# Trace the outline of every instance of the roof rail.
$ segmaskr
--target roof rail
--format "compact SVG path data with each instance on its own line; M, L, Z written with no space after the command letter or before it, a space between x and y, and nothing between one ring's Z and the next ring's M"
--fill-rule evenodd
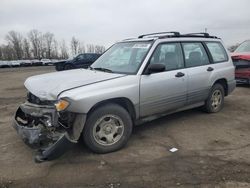
M170 31L172 32L161 32L155 33L145 34L138 36L138 38L142 38L146 36L152 36L159 35L163 35L163 36L159 36L162 37L164 36L163 34L174 34L171 36L180 36L180 33L175 31ZM166 36L170 36L168 35L164 35Z
M183 35L203 35L205 37L209 37L210 36L209 33L202 32L198 33L188 33Z
M209 33L201 32L199 33L189 33L181 35L183 37L198 37L213 38L217 38L219 37L209 35Z

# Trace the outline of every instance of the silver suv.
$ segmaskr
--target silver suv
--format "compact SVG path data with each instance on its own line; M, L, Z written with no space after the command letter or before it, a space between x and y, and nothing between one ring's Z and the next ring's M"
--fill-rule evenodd
M106 153L118 150L126 144L131 134L134 125L171 113L201 106L209 113L219 112L223 108L224 97L230 94L235 88L234 66L228 53L219 38L203 33L181 34L177 32L165 32L142 35L135 39L130 39L119 42L110 47L89 69L79 69L45 74L31 77L26 80L25 85L28 91L27 101L18 108L15 117L14 126L25 142L39 151L35 158L36 163L54 159L61 155L74 143L78 142L81 137L88 148L97 153Z

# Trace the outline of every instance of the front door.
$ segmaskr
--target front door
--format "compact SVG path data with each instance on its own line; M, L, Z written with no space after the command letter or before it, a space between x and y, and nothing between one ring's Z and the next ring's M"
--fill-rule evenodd
M142 75L140 82L140 116L143 117L160 113L162 113L180 108L186 105L187 97L187 75L186 71L184 67L184 63L182 51L180 43L162 43L157 46L155 51L150 59L149 63L161 63L165 65L166 69L164 72L149 74L151 75Z

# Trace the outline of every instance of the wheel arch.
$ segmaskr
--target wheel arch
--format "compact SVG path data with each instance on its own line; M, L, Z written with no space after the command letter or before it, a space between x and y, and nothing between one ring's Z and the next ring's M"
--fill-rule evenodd
M221 78L217 80L216 80L213 85L217 84L217 83L222 85L224 89L225 95L226 97L228 94L228 84L226 78Z
M136 121L138 115L136 111L135 107L131 101L131 100L125 97L120 97L118 98L113 98L104 100L99 102L92 106L88 112L87 113L87 118L90 113L91 113L97 108L105 104L107 104L112 103L117 104L124 108L130 115L133 122L135 122L135 119Z

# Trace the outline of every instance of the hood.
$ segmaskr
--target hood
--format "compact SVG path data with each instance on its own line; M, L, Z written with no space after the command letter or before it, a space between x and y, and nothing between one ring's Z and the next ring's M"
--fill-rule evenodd
M97 82L107 81L108 80L118 78L123 76L125 75L120 74L108 73L99 71L95 71L83 69L77 69L73 70L70 70L51 73L44 74L30 77L26 80L24 84L25 86L29 91L30 92L38 97L42 100L56 100L57 96L62 92L73 88L80 87L86 85L93 84Z
M249 53L245 52L246 53L232 53L231 56L233 60L246 60L250 61L250 51Z

